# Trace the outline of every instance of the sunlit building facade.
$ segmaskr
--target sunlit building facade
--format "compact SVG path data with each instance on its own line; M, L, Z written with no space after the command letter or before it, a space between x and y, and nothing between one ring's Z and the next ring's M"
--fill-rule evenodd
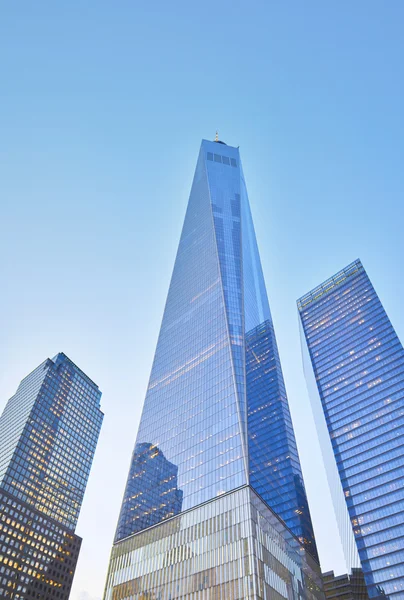
M302 343L305 372L325 462L348 569L357 566L360 559L370 598L387 596L393 600L402 600L404 596L404 350L361 262L357 260L297 301L302 330Z
M203 140L201 147L170 286L146 397L118 523L105 590L105 600L152 598L162 600L186 599L211 600L222 598L243 599L322 597L321 580L314 537L289 409L238 149L222 143Z
M100 408L101 391L64 353L59 353L55 358L46 360L21 381L16 393L8 402L0 419L0 598L21 599L68 599L81 543L75 530L103 418Z

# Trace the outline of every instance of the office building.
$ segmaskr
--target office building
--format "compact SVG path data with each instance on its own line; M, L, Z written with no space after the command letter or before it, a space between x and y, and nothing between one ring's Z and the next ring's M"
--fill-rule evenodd
M59 353L55 358L46 360L22 380L15 395L9 400L0 419L0 598L15 599L68 599L82 539L74 534L103 418L100 408L101 391L64 353Z
M362 569L358 568L354 568L350 575L345 574L343 575L335 576L333 571L327 572L323 574L324 591L326 600L367 600L369 599Z
M194 600L286 598L299 595L306 598L322 597L321 580L313 531L289 409L238 149L219 142L204 141L201 146L159 336L153 365L113 546L105 593L106 600L123 600L127 598L184 599Z
M361 564L370 598L387 596L392 600L404 599L404 350L372 284L361 262L357 260L298 300L302 337L302 344L305 373L326 467L345 554L348 570Z

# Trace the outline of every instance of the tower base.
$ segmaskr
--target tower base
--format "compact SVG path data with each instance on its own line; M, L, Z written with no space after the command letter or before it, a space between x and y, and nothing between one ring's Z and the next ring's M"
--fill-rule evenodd
M107 578L104 600L300 600L324 600L320 567L283 523L255 493L249 486L245 486L118 542L113 546Z

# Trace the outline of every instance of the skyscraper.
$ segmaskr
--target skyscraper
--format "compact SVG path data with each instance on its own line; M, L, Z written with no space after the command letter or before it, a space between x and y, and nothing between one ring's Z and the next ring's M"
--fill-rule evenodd
M359 555L370 597L387 596L393 600L404 599L404 350L374 289L361 263L357 260L297 301L302 327L302 342L305 372L316 422L325 460L348 568L357 567Z
M324 590L326 600L369 600L369 599L362 569L353 567L351 575L344 574L344 575L335 576L333 571L328 572L323 574Z
M51 359L47 359L21 381L16 393L8 402L0 419L0 598L15 599L68 599L82 539L74 534L103 418L100 408L101 391L63 352Z
M312 527L290 415L238 149L222 143L203 140L201 147L163 318L149 384L119 518L106 586L105 599L121 600L131 597L160 599L269 598L269 594L320 595L320 575Z

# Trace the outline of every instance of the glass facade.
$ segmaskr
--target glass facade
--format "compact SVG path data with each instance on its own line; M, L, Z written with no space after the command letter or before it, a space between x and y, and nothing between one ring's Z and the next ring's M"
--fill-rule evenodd
M374 289L361 263L357 260L298 301L303 335L302 346L311 364L310 371L306 363L306 375L316 379L317 394L310 393L316 421L320 424L322 415L327 428L334 458L333 468L339 470L340 490L333 488L331 493L336 497L337 519L344 519L340 500L342 492L345 502L345 515L348 514L370 597L387 596L395 600L404 599L404 350ZM330 455L326 447L327 462Z
M22 502L0 489L0 599L47 600L68 600L82 539L54 520L44 516L41 512Z
M249 483L316 557L314 537L268 302L238 149L214 142L203 141L201 147L169 291L116 535L116 541L217 496ZM140 490L136 464L141 464L145 473ZM167 495L167 480L173 476L171 497ZM167 472L155 458L165 456Z
M281 519L312 555L317 558L315 543L267 297L238 149L222 143L203 140L201 146L159 336L150 379L117 528L113 553L119 552L119 542L135 534L139 534L147 528L163 523L181 514L245 486L250 486Z
M250 488L246 486L178 516L122 541L113 547L107 579L105 600L147 599L164 600L190 599L195 600L270 600L296 599L323 600L321 575L316 562L303 548L282 522Z
M0 525L0 588L4 587L6 598L29 598L30 588L36 598L48 598L44 578L48 577L50 570L57 570L57 561L64 562L63 556L57 554L56 549L73 540L78 555L79 544L74 533L103 418L100 408L101 391L72 361L60 352L55 358L46 360L22 381L15 394L8 402L0 419L0 490L2 501L0 515L6 525ZM69 571L70 583L67 576L58 597L67 599L74 571L74 566ZM30 543L29 530L38 542ZM17 582L10 565L18 575ZM37 521L40 534L34 529ZM27 582L32 579L32 585L28 587ZM10 509L13 514L8 516Z
M328 572L323 574L324 591L326 600L369 600L369 599L362 569L360 568L354 568L350 574L335 576L333 571Z

